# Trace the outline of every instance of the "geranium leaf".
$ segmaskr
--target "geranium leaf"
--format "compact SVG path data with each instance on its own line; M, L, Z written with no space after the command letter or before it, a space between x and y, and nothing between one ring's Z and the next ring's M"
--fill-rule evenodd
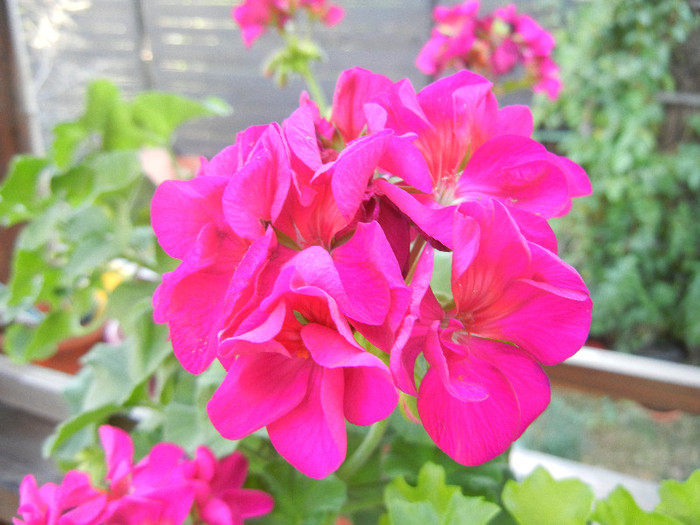
M659 490L659 494L661 499L655 510L659 512L675 518L687 525L700 525L700 470L696 470L685 482L670 480L663 481Z
M479 497L468 497L463 495L459 487L445 484L445 468L428 461L420 470L416 487L411 486L401 477L396 478L385 488L385 501L388 511L388 516L383 518L384 522L390 525L423 525L427 523L448 525L485 525L501 511L498 506Z
M587 484L577 479L554 480L550 474L543 468L539 467L524 480L520 483L511 480L506 483L502 496L503 503L506 508L520 525L538 525L544 523L556 523L562 525L585 525L589 517L594 497L592 490Z
M686 523L664 515L658 512L647 512L643 510L637 505L632 496L627 490L620 486L609 494L607 499L599 501L596 506L592 519L601 525L624 525L628 524L643 525L681 525L681 523Z

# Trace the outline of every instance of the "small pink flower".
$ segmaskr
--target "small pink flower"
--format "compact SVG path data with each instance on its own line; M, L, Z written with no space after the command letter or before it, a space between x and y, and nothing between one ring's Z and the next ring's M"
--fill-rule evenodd
M186 456L184 451L176 445L167 443L159 443L137 464L133 464L133 444L129 435L121 429L105 425L99 428L100 437L105 453L107 472L105 478L108 483L108 502L104 517L106 523L123 523L128 524L155 523L182 524L189 514L194 498L194 488L186 476L184 462Z
M245 0L240 4L233 8L232 15L235 22L241 27L244 44L249 48L256 39L264 33L268 27L274 27L281 31L287 22L295 17L298 10L305 10L311 19L319 20L327 26L333 26L340 22L344 16L344 12L342 8L325 0Z
M274 501L270 495L262 491L242 488L248 469L248 461L242 453L236 452L218 460L207 447L199 446L196 451L194 459L189 463L187 476L195 485L195 514L207 525L242 525L244 519L268 514L274 506Z
M21 482L19 491L20 503L17 513L22 518L13 518L13 525L70 525L74 524L89 525L98 525L103 523L103 512L107 499L104 493L92 487L89 476L85 472L75 471L68 471L59 485L50 482L38 487L34 475L27 475Z
M421 50L416 60L417 67L426 74L437 75L449 70L468 69L483 75L495 82L500 78L512 73L518 65L522 65L526 73L523 81L537 92L543 91L552 99L557 98L561 85L558 78L558 68L551 58L554 42L552 35L545 30L531 17L517 13L515 5L511 4L497 9L492 13L483 17L478 16L479 0L468 0L462 4L451 7L437 6L434 11L435 26L428 41Z
M133 464L133 444L129 435L120 429L106 425L98 429L104 451L107 470L105 480L106 489L94 488L87 473L69 470L59 486L50 482L38 488L33 475L27 475L20 485L20 505L17 512L22 518L13 518L13 524L19 525L181 525L194 512L196 517L211 525L242 525L245 518L263 515L272 509L273 499L262 491L241 488L247 475L247 461L242 454L236 453L218 461L206 447L199 447L194 460L188 460L183 450L174 444L158 443L139 463Z

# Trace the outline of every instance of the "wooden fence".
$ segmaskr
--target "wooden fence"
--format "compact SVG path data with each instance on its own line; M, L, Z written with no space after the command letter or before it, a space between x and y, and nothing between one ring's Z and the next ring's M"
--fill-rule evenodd
M181 132L177 143L182 153L211 155L233 141L236 133L249 126L284 119L297 105L299 93L304 87L301 81L293 80L283 89L278 89L271 80L261 76L261 65L282 42L274 32L266 33L247 50L242 43L239 30L231 18L232 0L0 0L20 14L32 77L26 86L27 95L35 104L35 117L40 123L45 141L49 141L52 125L80 114L85 86L90 80L100 77L111 78L128 95L146 89L160 89L194 97L217 96L229 103L234 111L230 117L203 121L186 126ZM413 65L416 55L429 36L432 9L437 0L339 0L346 13L343 21L334 28L319 27L314 36L326 53L326 58L316 69L322 87L329 96L340 71L355 66L367 68L397 80L408 76L418 89L428 81ZM517 0L519 9L535 14L548 27L561 23L564 13L575 0ZM484 12L504 3L496 0L482 0Z

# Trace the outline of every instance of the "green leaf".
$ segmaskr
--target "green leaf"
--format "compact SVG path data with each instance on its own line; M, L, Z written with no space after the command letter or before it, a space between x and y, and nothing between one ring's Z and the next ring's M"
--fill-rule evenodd
M663 514L670 516L679 520L686 525L700 525L700 470L695 470L688 479L684 482L673 480L662 481L660 486L659 493L661 500L655 510Z
M5 338L5 347L8 353L13 359L24 362L36 361L47 358L54 354L60 342L81 332L78 321L72 313L67 311L55 311L48 313L37 327L26 326L21 324L13 324L6 329Z
M119 89L112 81L105 79L97 79L89 84L86 93L86 100L84 113L80 120L86 129L99 132L104 133L113 115L114 108L123 103Z
M58 202L54 202L24 226L16 242L16 246L18 246L22 249L35 250L42 248L46 245L46 250L42 249L39 256L51 261L53 256L62 252L63 248L61 241L61 235L64 231L65 222L71 214L71 209L65 202Z
M73 207L79 207L80 205L87 204L92 200L92 196L94 189L94 172L84 162L69 169L63 173L57 174L51 179L51 192L62 199Z
M592 518L601 525L626 525L630 524L639 525L681 525L683 522L657 512L647 512L643 510L638 506L629 492L621 486L619 486L609 494L607 499L597 502Z
M385 501L389 516L383 520L389 525L422 525L429 524L456 525L462 524L471 525L481 525L489 523L500 511L499 507L478 497L468 497L463 495L458 486L450 486L445 483L445 471L441 466L428 462L419 470L417 487L412 487L401 477L395 479L385 488Z
M137 329L131 336L117 344L100 343L94 346L83 359L83 366L76 378L69 384L64 394L74 415L54 432L45 446L46 454L52 454L60 448L74 451L73 441L86 439L80 432L86 425L93 423L102 423L111 415L118 412L128 412L131 407L150 403L145 383L172 353L172 349L167 339L167 328L154 324L151 320L152 311L144 310L134 325Z
M544 523L555 523L559 525L585 525L591 512L591 508L594 498L591 488L583 482L577 479L568 479L556 481L543 467L539 467L520 483L510 480L506 483L502 496L503 503L506 508L520 525L540 525Z
M223 438L215 428L208 417L206 406L214 391L221 383L225 374L223 367L216 360L206 371L196 376L187 372L178 365L173 382L174 394L172 401L165 405L163 413L163 439L167 441L176 442L192 455L199 445L206 445L218 456L226 455L236 450L237 442Z
M396 411L390 418L391 429L399 435L393 437L389 451L384 460L383 467L387 475L393 477L401 476L410 482L416 482L416 475L425 463L432 462L444 468L447 480L451 484L460 486L465 495L474 496L483 496L490 501L498 502L504 485L509 476L509 470L507 453L479 466L467 467L458 464L438 448L426 433L422 426L408 421Z
M128 333L133 333L135 330L135 324L144 311L152 308L152 297L158 283L151 282L126 280L121 283L110 293L107 305L107 316L114 319L118 319L123 329Z
M311 479L298 471L279 456L275 455L273 460L267 462L262 473L256 474L262 482L262 487L273 495L276 504L272 513L256 519L256 523L263 525L320 525L326 523L332 523L331 519L339 513L346 500L346 485L332 474L321 480ZM272 447L267 440L266 447Z
M83 366L87 368L92 376L86 391L82 393L82 402L81 411L91 411L103 406L114 404L120 406L128 400L137 383L130 373L129 356L134 356L136 343L133 339L127 339L117 344L99 343L83 359Z
M78 154L77 150L79 146L89 135L89 130L79 121L77 122L66 122L56 125L53 130L54 138L52 149L53 160L60 169L67 169L73 164Z
M46 159L32 156L19 155L13 158L0 190L0 224L7 226L29 219L41 209L42 202L49 197L48 193L42 197L40 189L40 180L48 163Z
M133 150L118 150L101 153L91 158L88 164L93 171L95 179L94 184L94 190L96 194L103 194L120 190L130 186L142 177L141 166L137 152Z
M89 425L94 424L100 424L106 421L109 416L119 411L119 405L109 404L103 405L94 409L81 412L75 416L65 421L59 425L51 436L44 442L42 451L45 457L52 455L72 437Z
M220 115L227 113L227 107L224 102L211 99L204 104L182 96L170 93L149 92L138 95L133 102L133 112L134 120L141 126L153 132L154 136L161 145L168 145L173 132L181 125L190 120L201 117Z
M8 285L9 295L8 302L9 306L22 306L26 308L33 307L43 287L48 283L53 283L57 281L58 270L48 267L41 256L34 250L17 248L14 253L11 276Z

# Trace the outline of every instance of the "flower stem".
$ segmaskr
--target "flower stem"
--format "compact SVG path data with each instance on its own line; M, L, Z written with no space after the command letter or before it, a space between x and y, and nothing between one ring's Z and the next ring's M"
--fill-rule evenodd
M311 70L308 63L302 68L301 73L306 83L312 98L316 103L322 116L329 117L326 113L328 109L328 106L324 95Z
M381 442L388 425L388 418L387 418L372 425L359 446L350 457L335 474L341 480L346 481L354 475L367 461L377 448Z

